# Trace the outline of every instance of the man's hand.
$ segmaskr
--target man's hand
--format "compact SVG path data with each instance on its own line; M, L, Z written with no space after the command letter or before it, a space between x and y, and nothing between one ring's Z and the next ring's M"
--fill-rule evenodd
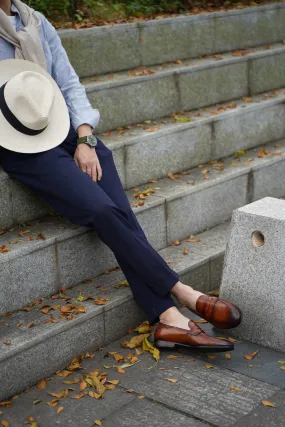
M83 143L78 145L74 155L74 159L79 168L85 173L86 173L91 177L93 181L101 180L102 176L102 171L99 160L96 153L95 148L92 148L87 145ZM78 136L81 137L87 136L92 134L92 130L90 126L87 125L83 125L78 128Z

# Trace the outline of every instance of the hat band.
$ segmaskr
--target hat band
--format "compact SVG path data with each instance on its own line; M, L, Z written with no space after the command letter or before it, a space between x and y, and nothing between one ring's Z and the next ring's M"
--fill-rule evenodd
M14 129L23 134L30 136L35 136L41 134L46 128L39 130L35 130L28 128L21 123L14 115L9 108L6 102L5 97L4 91L7 83L0 88L0 109L4 117L7 121Z

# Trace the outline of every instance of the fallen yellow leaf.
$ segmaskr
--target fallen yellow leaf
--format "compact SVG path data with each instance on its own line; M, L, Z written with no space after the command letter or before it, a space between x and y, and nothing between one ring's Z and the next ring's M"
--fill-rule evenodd
M146 351L150 352L155 360L159 361L160 359L160 351L150 343L146 337L145 337L143 342L142 345L143 350Z
M140 326L135 329L135 332L138 332L140 334L144 334L152 331L152 328L149 322L150 321L147 321L143 322Z
M102 422L100 420L96 420L95 419L94 424L99 426L102 427Z
M236 387L232 385L230 385L229 388L236 391L240 391L242 390L238 387Z
M271 402L266 400L262 400L261 402L263 406L272 407L272 408L276 408L276 405L275 404Z
M64 408L62 407L58 407L57 411L55 412L58 414L62 412Z
M9 426L9 422L7 420L3 420L2 419L1 424L3 427L8 427Z
M226 353L225 356L226 359L231 359L231 354L230 353Z
M207 369L209 369L213 368L213 365L209 364L207 364L205 365Z

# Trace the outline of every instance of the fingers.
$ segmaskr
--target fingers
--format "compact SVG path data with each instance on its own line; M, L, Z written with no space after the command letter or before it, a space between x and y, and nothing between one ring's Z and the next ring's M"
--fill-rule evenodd
M74 156L74 160L77 166L80 168L79 162L76 156Z
M97 164L98 179L100 181L102 178L102 170L99 160Z
M92 169L92 175L91 177L94 182L98 181L97 180L97 170L96 163L94 163Z

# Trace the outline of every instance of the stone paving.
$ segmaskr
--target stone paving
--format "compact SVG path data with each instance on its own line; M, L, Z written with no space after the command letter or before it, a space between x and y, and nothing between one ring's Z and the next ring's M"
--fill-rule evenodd
M227 356L223 353L197 353L184 350L161 352L161 360L157 363L148 351L138 355L135 349L123 348L121 344L136 334L132 334L94 352L95 357L84 359L79 368L66 378L56 375L46 381L46 387L36 386L14 398L10 407L1 406L0 426L19 427L27 425L34 427L89 427L96 425L107 427L129 426L133 427L154 426L159 427L178 426L200 427L207 426L235 427L260 426L269 427L285 425L285 372L282 368L285 362L285 354L243 341L238 341L235 345L236 349ZM97 369L108 373L108 380L119 380L114 389L105 391L103 398L97 399L88 395L90 388L80 391L82 376ZM123 362L119 363L107 352L117 352L127 360L127 356L131 353L139 359L137 363L125 368L125 373L119 373L114 366L121 366ZM230 332L217 330L207 323L201 325L211 335L230 337ZM48 393L60 393L68 388L68 397L58 397ZM245 359L244 355L253 353L258 350L257 354L250 360ZM187 310L182 309L190 318L198 318ZM67 385L64 381L74 383L74 378L79 378L78 383ZM273 407L263 405L264 401Z

